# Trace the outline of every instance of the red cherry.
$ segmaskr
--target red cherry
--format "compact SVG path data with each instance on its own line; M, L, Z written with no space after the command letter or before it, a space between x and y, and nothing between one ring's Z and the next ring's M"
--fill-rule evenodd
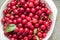
M34 3L36 6L39 5L39 1L34 1Z
M8 20L8 22L10 25L13 21L12 20Z
M22 21L22 19L21 18L17 18L17 21L18 23Z
M41 16L42 12L41 10L40 10L38 10L38 14L40 14Z
M8 14L6 13L8 12L6 8L3 12L4 14Z
M39 24L43 24L43 20L39 20Z
M23 26L22 23L19 23L18 26L20 28Z
M23 33L24 31L23 27L22 29L21 27L19 30L20 33Z
M16 24L17 24L17 20L13 20L13 23Z
M22 35L19 35L19 39L22 39Z
M38 32L37 35L38 37L42 37L42 33L40 32Z
M37 5L36 10L39 10L40 8L40 6L38 6Z
M26 12L30 12L30 8L28 8L27 7Z
M12 35L14 36L12 37L17 38L17 35L15 34Z
M33 17L33 13L29 13L29 17Z
M32 39L32 35L28 35L28 38L31 39Z
M46 36L46 33L43 33L43 38L47 37Z
M14 19L14 16L12 15L9 17L12 19Z
M26 16L27 21L30 21L31 19L31 17Z
M11 1L11 5L16 5L16 2L15 1Z
M20 0L21 5L22 4L25 4L25 0Z
M36 9L35 8L31 8L31 12L34 13L36 12Z
M45 3L41 3L41 6L44 7L47 5Z
M16 8L14 11L15 14L18 14L19 12Z
M37 29L39 26L39 24L37 23L34 25Z
M25 5L24 3L24 8L27 8L28 7L27 2Z
M20 13L24 12L24 8L21 7L19 10Z
M10 38L10 40L15 40L15 38Z
M34 2L36 0L27 0L30 2Z
M15 32L17 33L19 30L19 28L17 26L14 31Z
M31 1L28 5L30 7L34 7L34 5Z
M19 16L20 15L15 15L16 20Z
M26 24L27 22L27 20L25 19L21 21L23 22L21 23Z
M11 4L9 3L8 2L7 7L11 7Z
M27 28L25 28L24 32L27 33L29 33L29 29Z
M46 13L47 15L51 14L51 11L49 10L48 9Z
M16 10L16 6L12 6L13 11L15 8Z
M40 17L37 15L35 15L35 18L38 19Z
M29 40L28 37L27 38L25 35L24 40Z
M30 29L29 34L32 35L33 33L32 29L31 31Z
M44 22L45 27L46 26L49 26L49 22Z
M22 19L26 18L26 17L23 13L21 16Z
M45 25L41 25L40 27L43 31L44 29L45 31L46 27Z

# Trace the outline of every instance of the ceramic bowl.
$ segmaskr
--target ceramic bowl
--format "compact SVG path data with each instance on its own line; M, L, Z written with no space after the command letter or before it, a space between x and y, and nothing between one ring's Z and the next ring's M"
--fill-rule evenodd
M52 11L51 17L50 17L52 21L52 24L50 29L48 33L47 32L47 36L42 40L48 40L51 35L52 35L55 24L56 20L57 13L57 9L53 1L54 0L41 0L41 2L46 4L48 8ZM10 40L8 38L4 36L3 25L2 26L1 20L3 16L3 11L6 7L6 6L10 1L11 0L6 0L2 6L0 10L0 40Z

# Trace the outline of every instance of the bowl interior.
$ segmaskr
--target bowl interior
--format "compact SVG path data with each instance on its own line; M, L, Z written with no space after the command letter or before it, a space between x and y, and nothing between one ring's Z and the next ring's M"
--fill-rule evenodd
M52 12L51 16L50 17L52 21L52 24L50 29L49 32L47 33L47 36L43 40L47 40L51 35L53 31L53 29L55 24L55 19L56 19L56 13L58 13L56 12L57 9L55 8L55 5L53 4L53 2L48 0L48 1L47 0L41 0L42 3L45 3L47 6L46 7L48 7ZM3 25L2 26L1 20L3 16L3 11L5 9L7 4L10 2L10 0L6 0L5 3L2 6L0 11L0 35L2 36L0 38L1 38L1 40L8 40L8 38L4 36L4 32L3 32ZM51 6L51 2L52 2L53 5ZM53 8L54 7L54 8ZM53 10L54 9L54 10Z

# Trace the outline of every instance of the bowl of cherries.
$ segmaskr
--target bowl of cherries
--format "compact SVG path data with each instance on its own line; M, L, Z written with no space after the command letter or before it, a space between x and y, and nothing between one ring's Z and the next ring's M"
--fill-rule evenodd
M53 31L55 24L56 19L57 11L56 7L52 0L6 0L4 4L2 6L0 12L0 40L48 40L51 35L53 32Z

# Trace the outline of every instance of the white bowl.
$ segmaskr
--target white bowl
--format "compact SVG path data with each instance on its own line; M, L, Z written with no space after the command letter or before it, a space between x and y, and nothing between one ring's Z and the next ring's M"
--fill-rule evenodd
M42 40L48 40L51 35L52 35L55 24L57 13L57 9L53 1L51 0L40 0L44 3L46 3L47 7L52 11L51 20L52 20L52 24L50 29L48 33L47 32L47 36ZM4 4L2 6L0 12L0 40L8 40L8 38L4 36L3 27L2 22L1 24L1 20L3 16L3 11L6 7L7 3L11 0L6 0Z

